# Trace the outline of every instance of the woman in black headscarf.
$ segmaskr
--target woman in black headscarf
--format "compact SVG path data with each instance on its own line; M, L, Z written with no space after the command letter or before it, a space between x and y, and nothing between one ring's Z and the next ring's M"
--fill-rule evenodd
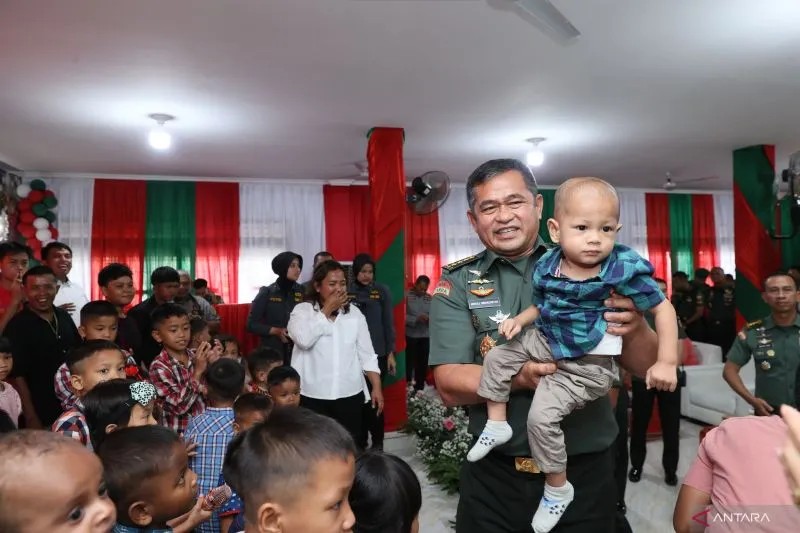
M287 326L290 315L295 305L303 301L304 294L302 286L298 282L299 277L302 270L303 260L301 256L291 251L279 253L272 261L272 270L279 277L274 283L266 287L262 287L252 303L247 322L247 330L260 336L262 346L273 348L283 355L285 364L290 364L292 349L292 344L287 334Z

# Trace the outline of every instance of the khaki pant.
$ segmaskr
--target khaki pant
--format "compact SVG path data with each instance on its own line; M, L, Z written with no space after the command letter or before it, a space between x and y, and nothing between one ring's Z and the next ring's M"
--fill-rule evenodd
M509 343L494 347L485 357L478 394L488 400L503 403L508 402L512 377L518 373L527 361L544 363L555 362L558 368L556 373L542 377L536 389L527 420L528 438L533 458L544 473L566 471L567 458L564 436L560 423L566 415L592 401L606 395L617 377L618 370L614 356L588 355L575 359L562 359L554 362L546 339L537 328L530 327L523 331Z

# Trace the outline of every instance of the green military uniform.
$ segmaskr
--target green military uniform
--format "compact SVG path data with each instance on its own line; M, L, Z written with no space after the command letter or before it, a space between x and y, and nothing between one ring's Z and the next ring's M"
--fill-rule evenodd
M706 338L709 343L721 346L724 356L729 351L736 336L735 321L735 290L733 286L713 286L709 291L706 303Z
M704 329L702 319L689 324L685 324L696 312L698 307L705 307L705 292L694 287L686 291L682 292L674 291L671 300L677 315L689 338L695 341L704 342Z
M756 379L755 388L755 396L765 400L776 410L782 403L796 407L797 401L796 394L798 371L800 367L800 314L790 326L777 326L771 316L750 323L739 333L727 355L727 360L743 367L752 358L754 359Z
M482 364L483 356L494 343L503 343L496 330L504 318L516 315L532 304L532 272L536 262L547 249L539 238L531 256L512 261L489 250L443 267L443 276L433 292L430 317L430 365L457 364ZM531 518L542 493L545 478L542 474L530 475L523 472L538 472L538 468L530 459L531 454L527 438L527 419L534 391L514 391L508 403L507 417L514 433L513 438L476 463L464 463L456 530L460 533L529 531ZM562 422L569 461L567 475L580 495L568 508L556 531L597 532L613 529L616 498L613 474L614 452L611 448L618 431L609 400L605 396L568 415ZM469 406L469 431L476 439L487 422L486 404ZM512 472L504 474L507 464Z

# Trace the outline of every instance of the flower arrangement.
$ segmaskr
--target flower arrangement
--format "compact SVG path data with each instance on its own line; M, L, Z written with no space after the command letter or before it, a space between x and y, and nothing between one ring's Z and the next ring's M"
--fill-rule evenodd
M417 438L416 454L426 466L430 480L439 485L449 494L457 492L460 468L472 443L472 438L467 429L468 421L466 411L462 408L447 408L436 393L415 393L411 387L408 391L408 421L405 427L406 432L414 434Z

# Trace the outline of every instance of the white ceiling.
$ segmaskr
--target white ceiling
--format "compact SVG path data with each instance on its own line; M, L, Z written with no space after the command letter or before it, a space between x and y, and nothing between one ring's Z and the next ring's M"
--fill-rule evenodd
M697 184L713 188L730 187L732 149L753 144L772 143L779 145L779 166L800 143L800 3L796 0L552 0L584 35L567 47L554 41L509 8L506 0L0 0L0 159L21 168L43 172L244 177L282 179L328 179L357 174L352 163L365 158L365 132L374 125L398 126L406 128L406 168L409 176L439 168L461 182L478 163L492 157L524 157L527 137L546 136L547 162L536 174L545 185L576 174L596 174L624 186L655 187L669 170L677 180L714 175L721 179ZM168 154L152 153L144 142L153 112L174 113L175 148Z

